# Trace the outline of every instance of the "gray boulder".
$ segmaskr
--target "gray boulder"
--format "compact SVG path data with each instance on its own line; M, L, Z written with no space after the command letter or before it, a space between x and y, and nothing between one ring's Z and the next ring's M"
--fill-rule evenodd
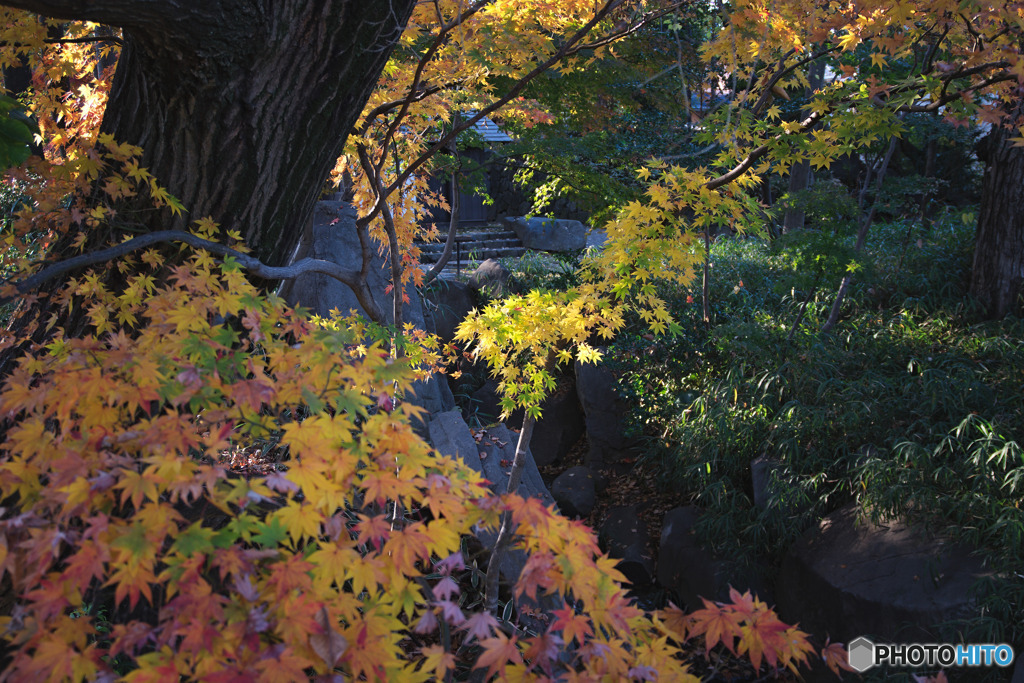
M586 464L596 470L612 467L635 455L638 442L635 438L627 436L622 419L628 408L617 396L615 376L602 364L587 364L576 362L575 369L577 394L583 411L589 448Z
M664 514L657 567L657 580L662 587L675 592L688 608L695 609L702 606L700 598L715 599L721 595L719 583L719 566L713 555L699 545L694 535L694 528L699 518L700 510L692 505L673 509Z
M583 435L585 430L584 416L574 386L570 385L561 387L541 404L542 416L535 426L530 448L539 467L556 463L566 456Z
M362 264L362 252L356 229L356 211L349 203L338 201L321 201L316 204L312 223L303 234L292 261L310 257L333 262L348 270L359 271ZM348 286L324 274L306 274L282 286L279 293L290 304L309 308L313 313L327 317L334 309L347 316L352 309L365 317L371 318ZM385 292L391 281L389 260L379 254L376 244L371 244L372 256L367 275L367 287L388 324L394 321L392 297ZM410 291L409 302L403 308L403 319L420 329L426 329L420 298Z
M427 432L427 425L432 417L442 412L453 410L455 406L454 397L444 377L435 374L425 380L418 380L414 382L409 393L404 396L405 400L425 410L427 414L424 418L414 417L409 420L413 426L421 435L426 436Z
M424 290L423 294L425 310L433 329L427 328L438 336L443 343L451 343L454 339L457 327L476 306L475 296L467 284L452 279L438 279Z
M428 426L429 442L440 454L461 459L490 482L492 490L503 494L507 489L509 473L515 452L517 435L502 425L473 434L457 409L436 415ZM517 493L524 497L536 497L549 507L554 501L544 484L528 451L527 461ZM539 602L522 595L515 600L520 609L520 622L529 628L541 630L546 626L542 620L527 615L521 608L541 609L548 612L558 607L560 602L557 596L538 596ZM526 552L511 547L503 556L500 568L501 577L510 584L517 581L528 559ZM493 548L497 538L497 530L478 527L474 535L486 549Z
M493 298L502 298L508 295L510 271L494 259L486 259L471 275L468 283L471 290L482 296Z
M497 389L498 383L495 379L488 378L480 387L471 394L471 400L472 410L475 411L481 423L490 423L498 420L501 412L500 399ZM514 411L506 420L507 425L518 428L522 425L522 411Z
M594 474L590 469L584 466L577 466L568 469L552 481L551 493L563 514L570 517L585 518L589 516L596 504L596 482Z
M530 445L530 449L537 465L542 467L556 463L570 451L584 433L585 429L583 414L575 391L570 383L561 387L541 404L542 416L535 426ZM481 387L472 394L472 405L483 421L496 419L501 412L500 399L497 390L498 382L489 378ZM519 428L522 424L523 410L515 410L505 421L510 427Z
M514 459L518 435L502 424L472 433L458 409L437 414L428 426L429 442L440 454L459 458L479 472L490 482L492 490L498 493L505 493L512 463ZM517 493L522 496L539 498L546 506L555 503L543 481L528 449L525 466Z
M827 516L818 527L810 529L790 550L782 563L777 586L778 609L783 619L798 620L805 631L845 642L858 635L872 635L893 642L948 642L957 634L941 633L939 624L979 613L971 598L971 587L989 573L979 558L971 556L970 550L897 519L876 525L863 517L857 505L850 505Z
M695 527L701 516L701 510L693 505L671 509L663 518L657 567L657 580L660 586L675 593L691 610L703 607L702 598L715 601L727 601L730 586L742 592L750 590L764 600L770 600L769 592L756 575L755 569L744 566L736 562L728 562L700 544L695 534Z
M611 509L599 532L599 545L610 557L618 559L617 568L629 581L634 586L645 586L651 584L655 568L653 558L648 548L650 539L647 526L638 516L636 506L625 506Z
M514 231L527 249L554 252L570 252L584 249L587 245L587 228L579 221L566 219L511 217L502 219L503 226Z
M336 263L346 269L358 271L361 267L361 249L355 226L356 211L349 203L338 201L320 201L316 206L312 223L304 234L292 260L296 261L306 257L318 258ZM350 287L323 274L306 274L282 286L279 293L291 305L305 307L315 314L328 318L335 309L345 316L352 310L366 317L370 317ZM388 324L394 321L392 297L385 292L390 282L390 268L388 260L381 256L374 245L367 277L367 288ZM425 382L417 382L413 390L405 399L433 414L454 408L454 398L445 380L435 375ZM423 307L418 292L410 291L408 303L403 306L403 320L420 329L426 329ZM426 434L426 422L417 420L412 423L421 433Z
M511 465L514 460L519 434L510 430L502 423L477 432L480 437L478 444L482 453L481 459L484 476L493 484L496 491L505 493L511 469ZM526 461L518 491L521 496L538 498L546 505L553 505L555 501L545 485L529 448L527 448Z
M598 228L593 228L588 232L586 240L586 248L589 250L599 251L603 249L608 239L606 230Z
M434 449L443 455L462 460L468 465L482 474L483 470L479 456L479 450L472 435L461 414L457 409L437 414L428 426L429 440Z

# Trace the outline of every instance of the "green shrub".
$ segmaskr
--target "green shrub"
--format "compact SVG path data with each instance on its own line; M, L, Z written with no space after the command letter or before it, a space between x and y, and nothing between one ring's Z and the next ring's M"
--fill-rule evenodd
M997 577L980 589L987 611L982 627L992 638L1019 639L1024 633L1024 584L1016 572L1024 562L1024 515L1019 504L1024 475L1020 444L1024 443L1024 323L1016 319L980 324L966 292L973 229L951 213L938 220L929 235L917 235L917 226L898 221L873 226L865 252L852 253L852 235L802 230L771 243L753 239L720 240L712 248L711 326L702 324L698 291L664 290L684 331L676 337L652 342L636 333L616 343L624 391L634 407L634 424L648 436L648 454L665 471L667 482L710 512L701 530L706 541L727 556L749 563L755 555L776 559L815 520L854 499L877 514L912 514L982 548ZM749 463L762 454L776 459L801 512L791 517L754 507ZM839 326L829 336L818 333L831 308L838 282L851 261L858 266Z

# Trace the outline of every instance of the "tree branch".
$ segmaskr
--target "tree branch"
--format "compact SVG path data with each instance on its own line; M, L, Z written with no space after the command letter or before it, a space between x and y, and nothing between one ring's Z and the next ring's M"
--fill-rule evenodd
M454 148L455 163L452 171L451 188L452 198L450 208L450 219L448 231L442 253L437 261L423 279L424 286L430 283L440 275L450 259L460 218L460 195L459 175L461 171L461 160L457 145ZM455 112L453 116L453 125L458 125L459 119L459 113Z
M770 143L765 143L750 151L742 161L727 172L709 181L704 185L709 189L716 189L736 179L753 166L755 162L767 153L771 147ZM797 135L805 133L822 118L822 114L814 112L801 122L800 131L792 134ZM773 140L781 139L781 135L777 135Z
M213 0L201 3L196 0L179 0L175 3L161 0L3 0L0 4L33 12L58 19L91 21L120 27L137 26L153 26L162 21L172 21L181 17L182 13L190 9L203 8L209 11L215 11L220 2Z
M925 105L904 105L894 109L895 113L914 112L932 112L958 98L964 93L976 91L997 83L1017 79L1014 75L1007 72L1001 72L974 85L946 95L940 99ZM739 177L771 149L770 143L766 142L751 150L743 160L727 172L705 183L707 189L715 189L732 181ZM1009 63L1002 61L990 63L967 69L962 69L943 76L943 80L950 82L954 79L976 75L992 69L1005 68ZM826 115L835 109L836 105L832 105L826 111L814 112L801 122L799 131L790 134L799 135L806 133ZM871 101L875 106L886 107L886 102L876 95ZM913 84L893 89L893 92L905 92L918 84ZM771 141L780 139L782 135L777 135Z
M514 99L532 81L566 56L587 36L592 29L626 0L607 0L594 16L575 33L552 55L514 83L504 95L466 119L462 124L453 128L408 165L396 179L384 190L384 194L378 198L368 214L359 219L359 223L368 224L382 211L382 202L398 188L402 186L413 173L436 153L456 139L459 134L469 129L479 121Z
M110 261L136 251L162 243L182 242L225 258L232 258L248 272L258 277L274 280L290 280L309 273L321 273L341 282L359 293L360 273L347 270L334 263L320 259L306 258L288 266L269 266L254 257L218 243L203 239L185 231L167 230L145 234L109 248L81 255L49 265L32 275L19 280L7 280L2 284L14 287L18 295L23 295L38 288L45 283L72 271ZM0 303L6 303L16 299L17 295L1 295Z
M72 38L50 39L46 39L42 42L49 44L76 44L83 43L106 42L115 44L122 47L124 44L123 40L117 36L84 36L86 37Z

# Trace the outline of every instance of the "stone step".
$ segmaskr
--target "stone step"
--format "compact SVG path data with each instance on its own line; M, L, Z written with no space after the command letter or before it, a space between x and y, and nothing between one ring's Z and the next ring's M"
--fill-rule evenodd
M456 234L455 239L456 243L479 242L493 240L519 240L518 236L514 231L501 229L492 229L490 230L478 230L471 232L462 232ZM419 244L439 245L443 246L446 236L442 236L439 240L430 242L423 242Z
M509 239L489 239L480 241L468 242L460 242L453 246L453 251L459 250L464 254L469 251L494 249L508 247L523 247L522 242L516 238ZM422 254L441 254L444 250L444 243L426 243L418 245Z
M461 259L463 268L470 261L479 262L489 258L512 258L522 256L525 252L525 247L514 231L497 226L484 226L456 232L450 263L454 264L455 260ZM444 240L434 242L417 242L421 255L420 260L425 264L437 263L444 250Z
M505 229L490 229L488 230L476 230L469 232L458 233L456 236L456 241L464 242L469 241L480 241L492 239L514 239L518 240L518 236L514 231Z
M521 246L508 246L466 249L464 248L461 253L461 259L463 266L470 262L478 263L487 259L516 258L526 254L526 248ZM421 253L421 263L436 263L442 253L440 251L435 253L427 252ZM448 263L454 263L459 255L454 249Z

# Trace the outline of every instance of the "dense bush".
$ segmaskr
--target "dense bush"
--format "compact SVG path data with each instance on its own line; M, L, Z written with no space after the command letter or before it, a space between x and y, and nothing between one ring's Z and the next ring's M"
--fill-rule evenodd
M863 254L852 253L852 235L803 230L772 242L750 239L719 240L712 248L711 326L702 323L697 292L665 289L684 328L682 335L655 343L637 334L617 344L625 391L632 398L637 426L649 436L650 455L670 476L671 484L710 511L700 532L728 557L750 562L756 554L775 559L813 521L855 498L876 514L910 513L981 547L1001 578L985 587L986 618L979 626L996 639L1020 639L1024 587L1014 570L1024 563L1024 515L1019 506L1024 470L1020 448L1024 434L1024 397L1020 392L1024 362L1024 325L1019 319L980 323L965 292L972 230L957 214L943 216L927 235L901 221L875 226ZM762 454L777 459L798 518L753 506L750 462ZM829 335L818 333L834 300L836 284L851 262L857 275L839 326Z

